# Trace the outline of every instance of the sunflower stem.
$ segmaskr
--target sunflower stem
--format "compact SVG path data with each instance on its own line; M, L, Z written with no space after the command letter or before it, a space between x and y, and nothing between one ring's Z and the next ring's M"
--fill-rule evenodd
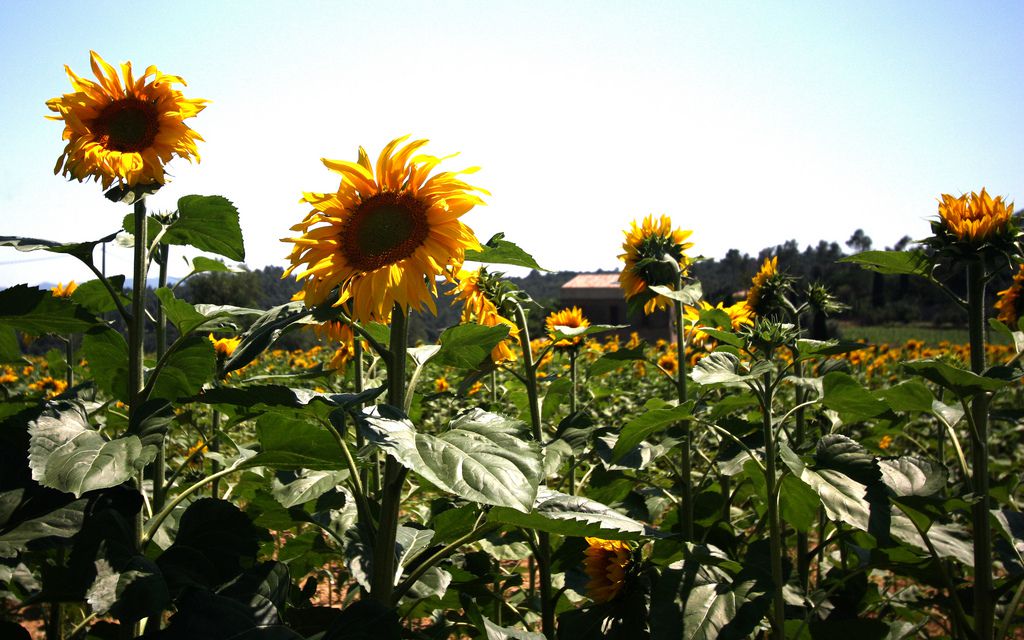
M773 613L771 621L774 638L784 638L785 613L784 586L782 560L786 551L783 545L780 516L778 506L775 435L773 425L772 405L774 400L774 386L770 372L764 374L762 395L761 399L763 416L763 434L765 450L765 470L767 509L771 552L770 557L773 586Z
M682 499L678 507L678 518L684 539L689 541L694 539L693 516L693 506L691 482L692 464L691 460L690 427L689 421L683 421L677 427L682 437L680 448L680 470L682 485ZM677 369L676 387L678 404L682 406L687 400L687 372L686 337L684 329L684 310L681 300L673 300L677 355L678 364ZM681 291L683 287L683 275L681 270L676 277L676 290Z
M574 345L570 350L569 354L570 358L570 378L571 382L570 403L570 416L575 416L578 402L577 391L578 368L577 365L578 346ZM575 455L571 455L569 459L568 478L568 495L575 495L576 491L576 467L577 461Z
M141 198L134 203L134 240L132 296L130 321L128 325L128 372L129 424L132 424L140 407L140 395L144 386L144 374L143 370L147 263L147 225L145 199ZM142 533L142 510L136 515L134 524L136 540L140 540ZM143 485L144 471L138 475L137 483L140 493L145 490Z
M515 303L516 322L519 333L519 338L523 354L524 374L529 404L531 425L535 440L543 448L543 433L536 367L532 351L529 330L525 311L520 303ZM550 640L555 640L555 603L552 596L551 551L550 535L546 532L538 532L538 542L535 555L539 573L542 633Z
M166 450L164 437L160 439L157 449L157 454L154 464L153 487L153 507L156 512L162 509L165 499ZM156 312L155 322L156 340L156 357L158 361L163 357L166 350L166 318L163 305L158 305ZM158 287L162 288L167 286L169 249L169 245L161 244L158 248L157 258L159 269L159 280Z
M988 419L989 394L983 391L973 395L970 408L974 426L972 430L972 480L975 499L972 509L974 548L974 610L975 630L978 638L985 640L993 638L992 564L992 545L989 518ZM969 331L971 369L975 374L982 375L986 366L984 328L985 324L985 267L981 259L975 259L967 264L968 327Z
M371 584L371 597L386 607L394 606L396 563L396 540L402 489L407 470L392 456L386 458L380 501L380 522L374 546L373 573ZM388 364L388 404L399 408L405 405L406 381L405 376L408 334L407 316L404 308L396 303L392 313Z

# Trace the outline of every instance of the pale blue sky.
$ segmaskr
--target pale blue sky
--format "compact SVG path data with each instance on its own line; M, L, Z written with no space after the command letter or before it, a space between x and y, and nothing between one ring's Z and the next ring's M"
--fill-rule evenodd
M41 3L0 1L0 61L4 68L0 105L4 151L0 156L0 235L24 235L64 241L95 239L116 229L127 208L104 201L97 184L69 183L51 173L62 146L60 124L46 120L45 100L71 90L62 65L88 75L90 47L115 64L131 59L138 70L150 64L188 80L187 96L211 99L208 109L189 123L204 137L202 164L171 163L172 182L151 200L151 208L168 209L186 193L225 194L240 207L250 267L283 263L289 247L278 241L305 214L300 193L334 189L338 180L320 164L320 157L354 159L358 144L374 156L389 139L405 133L432 139L430 153L462 152L448 167L481 166L473 181L494 193L488 204L463 217L483 240L500 230L551 269L615 268L625 226L648 213L668 213L679 226L693 230L694 252L718 257L732 246L751 253L794 237L803 245L823 238L843 242L860 226L882 247L905 235L925 237L940 193L987 188L1024 205L1024 5L1020 2L742 2L434 2L430 3L306 2ZM0 286L87 277L72 259L0 249ZM129 252L117 249L108 256L110 273L130 271Z

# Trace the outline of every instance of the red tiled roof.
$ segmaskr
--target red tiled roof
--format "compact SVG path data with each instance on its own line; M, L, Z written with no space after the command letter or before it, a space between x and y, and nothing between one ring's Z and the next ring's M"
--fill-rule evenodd
M619 289L619 273L590 273L588 274L579 274L575 276L569 281L562 285L562 289Z

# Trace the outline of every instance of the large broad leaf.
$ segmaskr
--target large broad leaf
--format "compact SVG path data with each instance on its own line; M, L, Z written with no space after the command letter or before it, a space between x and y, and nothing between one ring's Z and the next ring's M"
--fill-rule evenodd
M189 195L178 199L178 217L168 228L163 240L168 244L189 245L204 251L215 253L236 261L243 261L245 257L244 246L237 208L228 199L221 196L209 196Z
M71 493L78 497L88 491L116 486L134 476L156 457L156 448L144 446L139 438L133 435L108 440L89 425L84 408L78 403L63 402L52 404L29 428L30 435L29 460L33 478L44 486Z
M825 375L823 382L823 402L824 406L837 412L844 421L848 423L858 422L879 416L887 412L889 408L885 402L876 398L853 377L841 372L831 372Z
M645 347L641 346L633 349L625 348L604 354L595 362L590 367L588 371L589 376L593 377L598 376L621 367L630 361L642 360L646 359Z
M175 346L174 350L168 352L165 365L153 374L156 378L152 385L151 397L172 400L197 394L206 382L212 381L216 368L216 356L212 343L205 336L190 336L181 339Z
M866 346L862 343L850 341L830 340L822 341L807 339L799 339L797 342L797 349L800 359L838 355L862 349Z
M651 636L652 640L737 640L750 637L767 610L770 602L764 588L754 580L732 579L728 574L717 567L699 563L693 558L670 565L661 571L654 582L650 615Z
M680 302L688 306L697 306L703 294L700 282L694 282L685 286L678 291L670 287L655 285L647 287L652 291L660 295Z
M866 269L888 275L916 275L928 277L931 270L927 256L921 251L865 251L857 254L841 258L838 262L843 262L857 264Z
M958 368L938 360L922 360L903 364L904 368L941 386L952 391L959 397L967 397L976 393L996 391L1009 384L1012 380L992 377L980 376L970 371Z
M12 328L0 326L0 363L24 363L24 359L16 333Z
M915 378L883 389L877 393L888 406L894 411L913 412L923 412L928 413L932 411L935 398L931 391L923 382Z
M906 456L895 459L880 460L879 465L882 475L882 480L892 491L896 496L932 496L938 493L945 487L948 475L945 467L937 463L915 457Z
M291 302L272 308L259 317L241 337L241 341L231 356L225 363L223 369L224 374L238 369L250 363L274 342L288 328L303 321L312 312L298 302Z
M552 341L557 341L569 339L628 328L631 325L611 325L595 324L584 327L572 327L561 325L556 325L549 336Z
M98 387L115 399L124 402L128 402L128 346L123 336L118 332L108 327L97 327L84 335L81 350L86 359Z
M484 616L483 620L485 636L486 640L546 640L543 634L512 628L499 626L488 619Z
M71 255L76 257L87 264L92 264L92 254L97 245L112 241L118 233L115 233L94 241L81 243L61 243L49 240L11 236L0 236L0 246L11 246L19 251L26 252L40 250Z
M192 305L185 301L176 298L171 289L164 287L156 290L155 295L160 301L167 317L175 326L182 336L197 331L212 331L247 317L262 315L263 311L241 307L214 305Z
M504 233L498 233L485 243L480 251L472 250L465 251L465 260L491 264L506 264L524 267L540 271L548 271L538 265L532 256L515 244L504 239Z
M405 466L438 487L473 502L508 507L528 513L533 508L541 475L542 453L538 444L525 439L527 429L524 423L474 408L452 421L448 430L436 436L417 432L410 421L399 412L387 406L370 408L362 417L361 427L369 440L379 446Z
M260 444L260 452L246 462L246 466L268 466L280 469L340 470L347 468L343 453L337 442L326 427L299 416L291 417L278 413L269 413L260 417L256 423L257 434Z
M82 308L67 298L55 298L49 290L34 288L21 284L0 291L0 324L34 335L49 333L65 334L85 331L96 325L97 319Z
M532 510L526 514L516 509L497 507L488 512L488 521L504 523L566 536L591 536L609 539L636 539L655 534L654 530L643 523L624 515L605 505L581 496L572 496L542 487L537 491L537 498Z
M316 499L325 493L332 490L349 476L347 471L319 471L304 470L288 482L284 482L278 477L274 478L271 489L272 495L286 508L297 506Z
M96 579L86 593L86 599L95 614L101 615L110 614L122 622L132 622L151 616L160 614L170 603L170 596L161 571L154 561L142 555L137 554L121 562L112 562L104 557L96 560Z
M30 489L17 489L0 493L0 557L14 557L17 552L25 549L28 543L38 539L50 537L69 538L78 533L82 526L89 500L85 498L71 502L57 497L64 494L57 494L46 489L41 489L37 492ZM47 505L47 509L39 513L40 503ZM52 493L56 495L40 497L41 492ZM57 503L50 506L46 498L51 498Z
M76 288L71 297L72 301L93 314L100 314L117 310L117 305L106 287L100 279L83 282ZM125 278L122 274L106 278L122 305L126 308L131 305L131 299L122 294Z
M741 385L758 380L763 374L772 370L771 362L759 361L753 364L749 369L742 364L737 356L726 352L719 351L710 354L701 359L694 368L691 374L691 380L700 385L719 385L732 386Z
M440 337L440 343L441 347L432 358L439 366L449 366L467 369L475 369L489 356L493 348L500 342L508 337L509 327L502 324L488 327L476 324L461 324L444 331Z
M611 462L615 463L651 435L684 420L692 419L692 412L695 403L692 401L677 407L652 409L631 420L622 430L612 451Z

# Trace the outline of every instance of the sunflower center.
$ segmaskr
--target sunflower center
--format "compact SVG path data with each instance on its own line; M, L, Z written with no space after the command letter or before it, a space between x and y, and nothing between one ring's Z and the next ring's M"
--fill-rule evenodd
M429 226L426 213L427 205L410 194L402 192L382 192L363 201L357 206L342 231L341 250L350 265L359 271L372 271L397 262L410 256L428 238Z
M107 149L122 152L139 152L153 145L159 129L159 115L155 104L136 98L124 98L110 103L104 107L92 125L101 142Z

